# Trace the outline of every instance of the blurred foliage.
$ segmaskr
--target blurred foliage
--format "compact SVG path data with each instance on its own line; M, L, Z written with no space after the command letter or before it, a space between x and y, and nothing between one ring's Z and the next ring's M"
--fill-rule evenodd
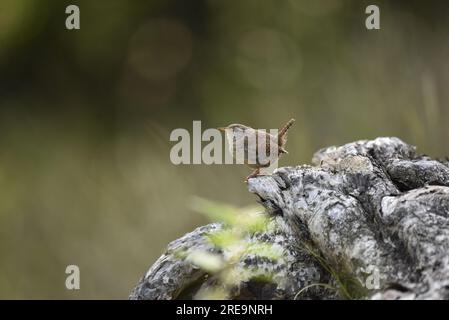
M199 299L225 299L231 297L234 290L238 289L241 283L256 279L260 281L269 281L273 280L273 275L267 271L246 267L242 262L249 257L258 257L276 261L282 258L282 250L272 244L254 239L248 241L250 234L265 232L275 227L274 222L270 220L260 207L254 206L243 208L238 208L228 205L199 198L195 198L192 205L193 209L205 215L215 222L220 221L225 224L223 229L209 233L207 237L217 253L202 250L198 250L187 253L186 259L206 272L214 279L213 285L201 288L194 298Z
M159 256L168 242L207 221L188 207L190 196L195 195L241 206L255 202L242 180L251 171L243 166L175 166L169 162L169 134L175 128L191 128L193 120L202 120L203 129L238 122L259 128L275 128L293 117L298 121L289 136L289 155L281 159L280 165L291 165L310 161L313 152L321 147L366 138L394 135L418 146L420 151L437 156L447 155L449 83L448 4L443 1L376 1L381 10L381 31L367 31L364 26L366 1L354 0L248 0L236 1L214 0L183 1L167 0L95 0L1 0L0 5L0 298L126 298L130 290L152 262ZM72 292L65 289L65 266L77 264L81 271L81 290ZM81 11L81 31L65 30L65 6L78 4ZM233 240L225 234L214 239L218 242Z

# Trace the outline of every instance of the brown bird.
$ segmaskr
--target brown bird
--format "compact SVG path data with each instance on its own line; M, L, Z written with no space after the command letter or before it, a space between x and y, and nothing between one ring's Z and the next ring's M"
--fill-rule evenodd
M237 161L241 160L250 167L255 169L245 180L245 181L260 174L260 169L268 167L272 164L277 161L281 154L288 153L284 147L287 140L287 132L296 120L291 118L278 132L277 135L273 135L263 130L257 130L241 124L232 124L225 127L217 128L221 131L225 132L229 143L230 141L234 142L228 146L233 156Z

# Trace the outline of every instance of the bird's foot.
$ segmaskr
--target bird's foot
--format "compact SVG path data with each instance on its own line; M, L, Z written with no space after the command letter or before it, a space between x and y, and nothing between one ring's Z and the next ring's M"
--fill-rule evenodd
M248 175L244 181L246 183L248 183L248 180L255 177L259 176L263 176L266 174L261 174L260 171L260 169L258 169L254 170L249 176Z

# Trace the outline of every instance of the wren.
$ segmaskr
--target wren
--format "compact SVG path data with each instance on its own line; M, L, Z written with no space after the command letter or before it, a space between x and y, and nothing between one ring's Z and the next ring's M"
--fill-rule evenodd
M243 155L243 162L251 168L255 169L245 180L246 183L249 179L260 175L260 169L269 167L272 164L283 154L289 153L284 149L287 139L287 132L294 123L296 119L291 119L278 131L277 135L270 134L264 130L259 130L240 124L232 124L225 127L218 128L220 131L225 132L229 143L232 141L232 146L230 143L229 147L234 158L239 157L236 155Z

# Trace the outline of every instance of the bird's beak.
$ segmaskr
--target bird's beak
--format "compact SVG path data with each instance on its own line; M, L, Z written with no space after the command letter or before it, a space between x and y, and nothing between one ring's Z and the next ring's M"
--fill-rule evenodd
M218 127L217 129L222 132L225 132L226 128L227 127Z

